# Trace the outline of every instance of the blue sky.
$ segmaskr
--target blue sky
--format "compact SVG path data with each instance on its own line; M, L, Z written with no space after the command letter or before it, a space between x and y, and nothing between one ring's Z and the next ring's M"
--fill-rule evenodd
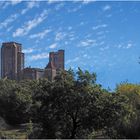
M97 72L97 82L104 86L102 87L114 89L117 84L124 81L135 83L139 83L140 77L140 64L138 64L140 53L140 2L126 1L128 2L116 1L89 1L85 0L81 1L51 1L53 0L45 1L14 1L0 2L0 43L10 41L14 41L22 43L25 54L25 66L28 66L44 68L48 62L48 53L51 51L56 51L60 49L65 49L65 65L66 69L71 67L75 70L79 67L90 71L91 72Z

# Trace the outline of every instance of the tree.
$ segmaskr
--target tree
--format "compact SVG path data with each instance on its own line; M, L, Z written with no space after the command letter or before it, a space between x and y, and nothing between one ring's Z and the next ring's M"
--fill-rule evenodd
M87 71L82 73L77 73L77 76L71 69L68 71L60 71L59 76L58 74L53 82L49 82L43 81L39 84L39 92L37 92L39 96L36 96L38 101L41 101L41 104L38 117L38 120L42 127L42 135L39 136L42 138L80 138L85 137L92 131L93 127L89 122L90 118L89 113L89 108L91 105L91 103L97 103L92 101L91 95L94 96L94 94L89 94L93 91L91 86L91 88L89 87L96 83L92 81L95 80L95 77ZM82 85L81 87L78 85ZM84 76L81 75L83 74Z
M6 119L6 120L9 124L13 124L13 125L26 122L27 120L28 122L30 108L32 103L32 100L30 92L24 88L23 88L15 82L14 81L6 80L1 80L0 83L1 81L0 87L1 85L0 98L0 110L2 117Z
M122 139L122 137L125 138L140 138L140 133L139 135L140 127L140 116L139 118L140 114L140 85L136 84L126 83L121 83L121 84L117 86L116 91L119 94L127 97L128 99L127 111L129 111L124 115L124 119L122 119L121 127L120 125L117 130L118 130L118 133Z

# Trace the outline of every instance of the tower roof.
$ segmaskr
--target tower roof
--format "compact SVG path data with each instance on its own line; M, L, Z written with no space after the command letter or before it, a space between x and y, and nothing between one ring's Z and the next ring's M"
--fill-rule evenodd
M21 43L13 42L4 42L1 44L5 45L3 44L12 44L23 45Z

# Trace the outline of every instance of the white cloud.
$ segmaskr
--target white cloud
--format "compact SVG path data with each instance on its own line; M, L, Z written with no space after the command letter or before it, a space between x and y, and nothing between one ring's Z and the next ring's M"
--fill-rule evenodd
M21 11L21 14L24 14L28 11L34 7L39 7L39 1L31 1L27 2L27 7Z
M83 5L84 4L88 4L92 2L95 2L95 0L82 0Z
M102 47L101 46L100 51L104 51L109 49L109 46L105 46L107 47Z
M85 54L84 53L83 57L87 57L89 55Z
M82 8L82 5L79 5L79 6L69 9L68 8L68 13L75 12L76 12Z
M5 9L6 8L10 5L10 2L9 1L5 1L4 3L4 1L0 1L0 5L1 3L0 7L1 9Z
M99 43L97 44L101 46L105 44L105 42L104 41L100 41L102 42Z
M39 6L39 2L37 1L29 1L27 4L27 8L32 8L36 6L38 7Z
M33 55L29 58L32 60L37 60L42 59L49 58L49 53L43 53L39 54Z
M27 35L29 32L31 30L41 23L47 18L48 12L47 10L44 10L38 17L33 19L34 20L27 21L21 28L15 29L17 30L13 33L13 37L17 37Z
M80 21L80 25L84 25L86 23L82 21L81 23Z
M12 30L13 28L13 26L9 26L11 27L8 27L6 31L8 32Z
M121 48L123 47L122 44L120 44L116 47Z
M74 31L70 31L72 32L69 32L67 36L68 36L68 40L70 40L70 42L74 40L78 39L78 36L75 36L75 32Z
M33 52L35 50L32 48L27 48L29 49L25 49L24 48L23 53L27 53L25 54L29 53L28 54Z
M103 7L103 11L106 11L111 9L111 6L110 5L106 5Z
M130 43L128 43L126 47L126 49L128 49L132 47L134 45Z
M59 41L63 39L64 39L64 38L66 35L66 33L62 32L57 32L55 37L55 41Z
M96 40L88 39L84 41L81 41L79 47L82 46L83 47L87 47L91 46L96 45Z
M95 30L102 28L105 28L109 25L105 24L100 24L102 25L93 26L92 29Z
M67 45L70 43L67 41L65 41L64 44Z
M88 33L85 37L86 38L90 38L93 34L92 33Z
M89 59L91 58L91 56L87 54L83 54L82 56L84 57L82 58Z
M15 14L11 15L1 23L0 24L0 28L1 30L4 26L6 28L8 25L16 20L18 16L18 14Z
M108 18L112 17L112 14L109 14L105 16Z
M34 39L34 38L38 38L43 39L45 36L46 35L50 32L52 31L49 29L47 29L39 33L30 35L29 38Z
M133 43L129 42L127 43L121 43L115 46L116 48L121 49L129 49L133 47L135 45Z
M57 11L64 7L65 4L61 2L55 6L55 10Z
M22 2L22 0L11 0L7 1L1 0L0 3L0 9L5 9L9 6L14 6Z
M50 4L57 2L57 0L48 0L47 3Z
M51 49L53 49L57 47L57 43L53 43L55 44L52 44L48 47Z
M76 62L81 58L77 57L73 58L75 59L70 59L66 61L66 64L73 63L74 62Z
M14 5L18 4L22 2L22 0L10 0L12 5Z

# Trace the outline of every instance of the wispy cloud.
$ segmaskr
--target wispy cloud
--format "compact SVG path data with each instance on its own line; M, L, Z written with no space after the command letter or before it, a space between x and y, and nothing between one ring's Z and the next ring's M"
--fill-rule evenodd
M19 28L13 33L13 37L18 37L23 36L28 34L30 30L31 30L41 23L47 18L48 12L47 10L44 10L38 17L31 20L30 20L24 24L21 28Z
M11 15L1 23L0 24L0 28L1 30L4 26L5 29L8 25L16 20L18 16L18 14L15 14Z
M67 34L63 32L57 32L55 36L55 41L59 41L63 39L64 39L64 38Z
M13 26L11 26L7 28L6 31L9 32L13 29Z
M74 62L76 62L81 58L77 57L73 58L75 59L70 59L66 61L66 64L73 63Z
M89 47L90 45L90 47L94 45L96 45L96 40L90 39L88 39L84 41L81 41L79 45L77 46L82 47Z
M49 29L47 29L43 31L35 34L30 35L29 38L33 39L36 38L42 39L50 32L52 31Z
M111 47L107 46L106 47L102 47L101 46L100 51L104 51L109 49Z
M76 36L74 31L72 31L68 33L68 39L71 41L79 39L78 38L78 36Z
M70 25L68 28L69 31L73 29L72 28Z
M64 7L65 3L64 5L64 2L61 2L55 6L55 10L57 11Z
M14 6L22 2L22 0L12 0L6 1L2 0L1 2L0 0L0 7L1 11L3 9L5 9L9 6Z
M105 42L104 41L100 41L102 42L99 43L97 44L101 46L105 44Z
M21 14L24 14L28 11L34 7L39 7L39 1L31 1L27 2L27 7L21 11Z
M86 22L82 21L81 23L80 21L80 26L82 26L86 24Z
M30 59L31 60L37 60L42 59L49 58L49 53L42 53L40 54L36 54L31 56Z
M88 4L92 2L95 2L95 0L82 0L83 5L84 4Z
M68 13L75 12L76 12L82 8L82 4L80 5L79 5L73 8L69 9L68 8Z
M48 47L51 49L53 49L57 47L57 43L53 43L55 44L52 44Z
M132 43L128 43L126 47L126 49L128 49L134 46L133 45Z
M10 0L8 1L0 1L0 7L1 9L5 9L9 6L14 6L22 2L22 0Z
M127 42L129 43L121 43L115 46L116 48L121 49L129 49L135 46L134 45L132 42Z
M102 28L105 28L109 25L105 24L100 24L102 25L93 26L92 29L95 30Z
M6 8L9 4L9 2L0 1L0 8L1 10Z
M47 3L50 4L57 2L57 0L48 0Z
M103 11L106 11L111 9L111 6L110 5L106 5L103 7Z
M35 51L34 50L33 48L27 48L29 49L25 49L24 48L23 53L29 54Z
M22 0L10 0L11 4L14 5L18 4L22 2Z
M91 56L85 53L82 55L84 59L90 59L91 57Z
M108 18L112 17L112 14L109 14L105 16Z

